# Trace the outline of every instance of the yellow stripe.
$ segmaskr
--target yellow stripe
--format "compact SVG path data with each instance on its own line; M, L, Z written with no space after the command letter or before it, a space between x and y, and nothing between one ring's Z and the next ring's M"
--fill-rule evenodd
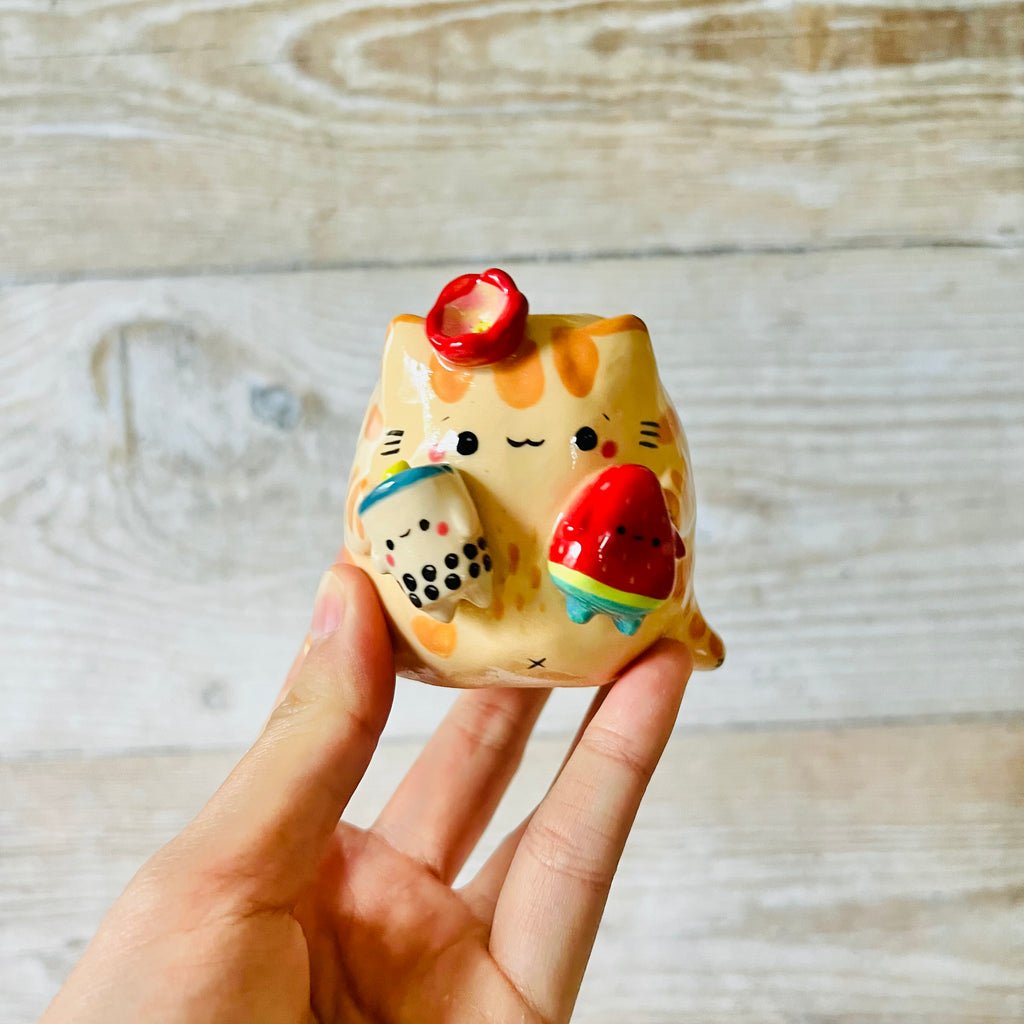
M660 599L647 597L622 591L599 582L577 571L556 563L548 561L548 570L555 578L582 592L635 609L651 611L665 602Z

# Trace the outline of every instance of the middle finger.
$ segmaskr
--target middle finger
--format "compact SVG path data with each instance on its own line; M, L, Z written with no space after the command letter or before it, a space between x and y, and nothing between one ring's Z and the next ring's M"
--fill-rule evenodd
M484 831L517 769L530 734L551 690L527 688L489 688L467 691L458 698L377 819L372 830L401 852L424 864L444 882L451 884Z

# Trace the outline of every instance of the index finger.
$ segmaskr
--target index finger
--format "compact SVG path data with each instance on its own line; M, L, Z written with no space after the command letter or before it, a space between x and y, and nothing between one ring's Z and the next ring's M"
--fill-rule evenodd
M675 642L661 642L615 683L581 736L564 769L526 826L495 908L490 944L491 955L543 1020L569 1020L617 865L644 792L671 732L692 666L687 650Z

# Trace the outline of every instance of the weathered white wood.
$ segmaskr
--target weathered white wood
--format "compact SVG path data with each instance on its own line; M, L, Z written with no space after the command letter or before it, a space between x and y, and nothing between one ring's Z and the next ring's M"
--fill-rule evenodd
M1024 720L1008 722L676 734L648 793L616 880L577 1012L577 1022L693 1024L808 1020L842 1022L898 1020L916 1024L1020 1021L1024 1015L1024 857ZM34 1021L80 952L108 904L143 860L193 814L229 769L233 754L188 754L0 764L0 819L4 851L0 861L0 983L6 1024ZM560 761L566 740L534 740L519 776L470 867L541 797ZM368 824L417 751L414 743L383 746L352 806L351 820Z
M674 251L700 248L968 241L1021 246L1024 220L1024 12L1019 0L811 3L632 0L617 3L437 0L413 5L346 0L306 0L284 3L72 0L51 5L8 1L0 9L0 275L102 274L146 269L302 265Z
M693 724L989 713L1020 709L1024 698L1024 360L1024 258L1021 254L951 250L514 265L512 269L537 310L636 311L647 319L691 443L698 491L697 590L709 620L726 638L726 667L693 681L684 717ZM0 292L0 659L5 713L0 719L0 751L210 748L246 743L260 724L307 624L314 584L341 540L343 500L353 437L376 372L384 326L391 313L425 310L439 286L462 267L22 286ZM393 735L424 735L448 705L450 694L408 685L396 705ZM568 729L582 711L587 695L562 693L554 701L544 727Z

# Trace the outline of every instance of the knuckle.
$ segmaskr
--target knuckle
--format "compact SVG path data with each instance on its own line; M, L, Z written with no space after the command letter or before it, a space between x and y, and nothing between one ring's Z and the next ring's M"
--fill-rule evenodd
M477 698L469 707L461 709L453 721L456 731L471 753L482 750L503 753L516 744L522 733L522 723L515 711L502 701L494 698Z
M656 766L656 759L652 757L634 741L618 731L592 723L581 738L579 746L599 759L617 769L623 770L645 787L650 781Z
M320 732L326 725L342 742L360 745L375 745L379 737L384 721L380 711L358 696L366 690L358 680L351 678L345 671L333 670L329 676L319 673L301 678L269 717L267 732L269 736L301 734L309 731Z
M588 829L577 826L582 835L574 836L573 830L552 822L535 818L521 840L521 849L552 873L578 884L591 894L606 895L611 885L611 874L603 862L601 853L606 847L608 838L598 835L587 835Z

